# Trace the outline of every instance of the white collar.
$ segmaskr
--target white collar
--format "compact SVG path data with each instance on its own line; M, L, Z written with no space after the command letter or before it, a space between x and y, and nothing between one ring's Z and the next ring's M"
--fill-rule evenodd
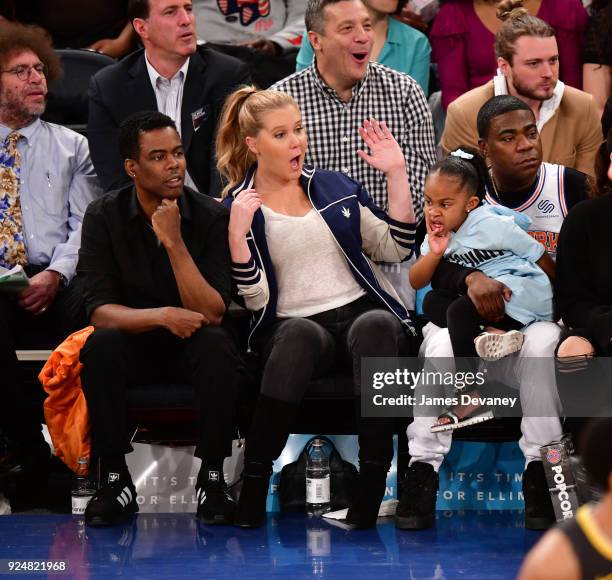
M150 80L154 89L157 87L157 78L165 79L153 66L149 61L146 51L145 52L145 61ZM180 75L182 75L182 79L186 78L188 67L189 67L190 57L188 57L182 66L172 78L168 80L172 81Z
M565 85L562 81L558 80L554 89L552 97L542 102L539 117L537 123L537 129L541 132L545 124L553 117L560 105L564 94ZM494 78L494 92L495 96L504 95L508 94L506 77L497 68L497 74Z

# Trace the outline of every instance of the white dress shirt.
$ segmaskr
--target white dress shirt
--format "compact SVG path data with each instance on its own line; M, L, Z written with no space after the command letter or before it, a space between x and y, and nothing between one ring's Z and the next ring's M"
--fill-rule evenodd
M170 117L175 123L178 133L182 136L181 122L183 91L190 60L189 57L183 65L171 79L167 79L158 73L155 68L151 65L145 51L145 61L151 82L156 98L158 111ZM197 190L198 189L187 171L185 177L185 185Z
M23 136L16 145L21 157L21 179L19 189L24 235L29 264L41 265L60 273L70 280L75 273L80 245L82 220L87 204L103 194L90 157L88 143L85 137L67 128L38 119L31 124L17 130ZM14 130L0 123L0 143Z

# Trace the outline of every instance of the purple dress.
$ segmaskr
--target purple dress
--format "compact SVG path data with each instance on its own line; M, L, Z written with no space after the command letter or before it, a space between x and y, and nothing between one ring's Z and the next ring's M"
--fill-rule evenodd
M433 61L438 63L438 70L442 92L442 102L445 110L451 102L464 93L489 81L496 73L497 66L494 49L495 36L483 23L475 12L472 0L449 0L442 5L433 25L430 37ZM588 22L588 15L580 0L542 0L537 16L549 24L554 28L560 55L560 78L565 84L582 89L582 54L585 32Z

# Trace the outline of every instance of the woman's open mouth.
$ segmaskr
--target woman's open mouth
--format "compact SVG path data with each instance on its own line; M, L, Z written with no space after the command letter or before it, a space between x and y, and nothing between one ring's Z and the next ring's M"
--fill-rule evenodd
M290 165L292 170L298 170L300 167L300 155L299 155L291 159L290 160Z

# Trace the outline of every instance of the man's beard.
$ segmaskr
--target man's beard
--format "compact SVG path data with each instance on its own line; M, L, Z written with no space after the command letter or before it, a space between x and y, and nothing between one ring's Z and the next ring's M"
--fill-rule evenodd
M512 82L517 95L528 99L535 100L544 101L549 99L553 96L554 90L556 86L557 81L554 81L548 93L536 92L522 84L516 77L513 77Z
M40 116L44 113L46 106L46 100L39 104L34 103L28 106L23 103L15 92L7 91L0 87L0 113L5 120L10 120L24 126Z

